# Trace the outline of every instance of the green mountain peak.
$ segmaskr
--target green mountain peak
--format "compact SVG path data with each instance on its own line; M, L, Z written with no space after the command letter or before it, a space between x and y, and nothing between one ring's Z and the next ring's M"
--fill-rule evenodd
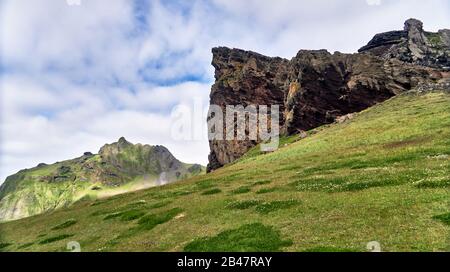
M204 168L199 165L192 165L183 163L174 157L168 149L162 146L154 146L130 143L122 136L117 142L104 145L96 155L86 151L81 157L48 165L42 163L31 169L22 170L6 179L5 183L0 188L0 221L22 218L69 205L84 197L94 198L107 196L170 183L202 173Z

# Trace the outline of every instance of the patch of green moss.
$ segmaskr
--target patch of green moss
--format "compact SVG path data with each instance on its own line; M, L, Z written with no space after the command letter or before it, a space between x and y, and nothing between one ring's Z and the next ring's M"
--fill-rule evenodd
M108 220L120 217L123 215L123 212L113 212L115 213L111 213L107 215L102 219L104 220Z
M161 208L167 206L173 202L171 201L160 201L162 202L158 202L149 206L148 208L150 209L154 209Z
M130 211L124 211L120 218L120 220L125 222L128 221L132 221L140 218L145 215L145 212L141 210L128 210Z
M1 251L12 245L11 243L0 243L0 251Z
M384 179L386 180L363 181L357 182L353 182L343 185L340 190L343 191L358 191L367 189L372 188L379 187L392 186L401 184L395 181L397 180L388 179Z
M258 223L252 224L244 225L239 228L225 231L220 233L216 236L197 239L187 245L183 250L187 252L273 252L280 251L284 247L292 245L292 240L283 240L279 232L272 227Z
M209 189L215 186L216 185L216 181L209 179L204 180L200 181L195 184L195 189L200 191L202 190Z
M39 242L40 245L49 244L58 241L66 239L71 237L75 235L72 234L63 234L61 235L50 237Z
M438 220L447 225L450 225L450 213L448 213L439 215L433 217L433 219Z
M52 228L52 230L58 230L65 229L71 226L76 224L77 222L78 221L74 219L70 219Z
M254 181L253 186L258 186L270 184L272 181L273 180L261 180L259 181L255 182Z
M216 188L214 189L208 190L201 193L201 195L211 195L218 194L222 192L220 189Z
M138 225L137 230L150 230L161 224L163 224L169 221L182 212L183 210L179 208L174 208L174 209L156 214L150 214L143 217L138 221Z
M426 189L446 188L449 188L450 186L450 179L442 179L438 180L424 180L417 183L416 186L417 188Z
M280 188L276 187L272 187L274 188L264 188L259 190L254 193L258 194L265 194L274 192L278 190Z
M232 209L243 210L251 208L258 205L262 201L254 200L248 200L246 201L236 201L232 202L227 205L227 208Z
M251 188L246 186L244 186L239 188L238 188L232 191L231 190L231 194L235 195L239 194L243 194L251 192Z
M25 249L30 247L34 245L34 243L32 242L30 243L26 243L18 247L19 251L21 249Z
M303 178L291 184L294 187L299 191L328 192L330 193L339 192L359 191L379 187L396 186L422 179L426 177L426 173L420 169L414 169L412 172L411 170L405 171L398 171L394 176L382 171L374 172L362 172L357 175L348 174L344 177L328 176L323 177Z
M145 212L143 210L137 209L132 209L130 210L120 211L108 214L108 215L104 217L104 220L109 220L117 218L120 218L120 220L125 222L128 221L132 221L137 219L140 218L145 215Z
M195 190L187 190L183 189L181 190L176 190L164 192L160 192L160 193L153 195L151 196L157 199L171 199L192 194L196 192Z
M439 33L433 33L429 32L431 33L426 33L426 36L431 44L435 47L439 47L443 45L442 39Z
M282 209L286 209L290 208L299 204L299 201L295 200L288 200L286 201L276 201L268 202L260 204L256 207L256 211L262 214L266 214L277 211Z

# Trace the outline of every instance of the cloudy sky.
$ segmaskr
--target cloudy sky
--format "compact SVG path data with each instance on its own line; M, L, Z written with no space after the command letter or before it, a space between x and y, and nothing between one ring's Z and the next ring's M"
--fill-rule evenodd
M115 142L122 135L132 142L166 145L180 160L206 164L208 151L207 140L182 141L171 138L172 109L179 104L192 106L195 100L207 104L210 86L213 81L213 70L211 66L211 47L224 46L248 49L269 55L290 58L300 49L327 49L331 51L354 52L368 41L376 33L401 28L407 18L414 17L424 21L426 29L433 31L450 26L450 2L446 0L316 0L312 1L284 0L189 0L81 0L81 5L68 5L78 0L0 0L0 7L0 137L0 183L7 176L21 169L33 167L41 162L49 163L79 156L86 151L96 152L105 143Z

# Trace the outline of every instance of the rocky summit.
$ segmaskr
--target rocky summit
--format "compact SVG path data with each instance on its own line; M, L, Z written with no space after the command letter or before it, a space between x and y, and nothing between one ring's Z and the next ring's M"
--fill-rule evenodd
M360 49L359 52L368 52L374 55L387 59L395 58L408 63L412 63L444 70L450 71L450 29L439 30L437 33L425 31L421 21L414 19L410 19L405 22L404 30L400 31L394 31L378 34L365 46Z
M245 107L249 105L279 105L281 110L280 123L283 135L291 135L333 122L338 118L351 113L358 112L406 91L428 84L435 84L450 77L449 70L450 61L449 56L450 49L449 36L450 30L441 30L436 33L424 31L422 22L414 19L406 21L404 30L377 34L369 44L360 49L358 53L350 54L337 53L332 54L325 50L302 50L291 60L274 57L269 57L253 52L222 47L214 48L212 64L215 69L215 82L210 93L210 104L219 106L224 110L227 105L241 105ZM211 140L208 171L212 171L236 160L261 141L252 140L237 140L231 141Z
M97 154L86 152L78 158L49 165L42 163L34 168L22 170L6 179L5 183L0 188L0 221L16 219L25 217L49 211L66 206L86 198L91 199L105 197L121 193L170 183L202 173L205 169L200 165L193 165L182 163L172 155L168 149L162 146L154 146L138 144L132 144L122 137L117 142L104 145Z

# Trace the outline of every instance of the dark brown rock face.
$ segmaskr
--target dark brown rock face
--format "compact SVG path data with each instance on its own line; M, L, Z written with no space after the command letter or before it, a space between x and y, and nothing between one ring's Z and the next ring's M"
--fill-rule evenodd
M253 52L221 47L213 49L213 58L212 65L216 68L215 77L216 81L210 95L210 103L221 107L225 111L227 105L241 105L245 107L249 105L280 105L280 124L282 132L287 135L293 134L335 121L337 117L360 111L400 93L411 89L421 84L439 81L443 76L444 64L429 63L434 57L428 56L427 38L422 29L420 22L408 20L404 31L396 31L377 35L367 46L360 50L365 53L348 54L336 53L332 54L325 50L310 51L302 50L291 60L267 57ZM211 140L208 170L211 171L236 160L258 143L258 141L220 140ZM409 61L404 61L407 55ZM391 52L398 52L397 56Z
M268 57L252 52L235 49L230 49L223 47L213 49L213 59L212 64L216 70L215 75L216 81L212 88L210 99L210 104L220 106L224 112L227 105L241 105L245 107L249 105L280 105L284 110L284 92L288 74L287 75L289 61L281 58L274 58ZM239 158L252 147L256 145L256 141L219 140L210 142L211 153L209 157L209 161L208 170L216 169Z
M414 87L420 82L440 79L440 72L434 72L430 69L403 63L397 59L383 60L375 56L367 54L345 54L337 53L333 54L323 51L300 51L296 57L291 60L288 79L289 87L286 94L285 107L285 131L289 134L293 134L301 130L308 130L324 124L333 122L336 117L363 110L373 105Z

